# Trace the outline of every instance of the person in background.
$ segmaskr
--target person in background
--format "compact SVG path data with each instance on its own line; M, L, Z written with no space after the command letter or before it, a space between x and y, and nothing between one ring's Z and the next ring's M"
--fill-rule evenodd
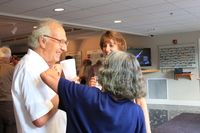
M139 63L134 55L121 51L114 51L107 56L104 62L102 67L99 71L99 82L104 89L104 93L95 87L88 87L87 85L77 84L60 77L54 69L49 69L44 72L40 75L43 81L57 93L58 93L60 99L59 108L67 112L68 116L67 132L72 133L146 133L144 115L142 110L140 106L136 104L131 100L137 99L145 96L144 87L144 82L141 70Z
M65 60L69 59L73 59L73 57L68 55L68 56L65 57Z
M90 70L92 66L92 61L89 59L84 59L83 62L82 66L78 75L78 76L80 79L80 83L85 85L86 84L88 75Z
M86 80L85 83L86 84L89 73L92 67L92 61L89 59L87 59L86 62L86 66L84 71L85 79Z
M13 79L12 88L12 93L14 104L15 112L15 116L17 124L17 129L19 133L66 133L66 113L58 108L59 99L57 94L53 91L42 81L40 77L40 73L49 68L57 66L54 64L59 61L62 53L67 50L68 43L65 31L61 23L56 20L49 18L43 18L39 23L37 27L28 38L28 44L29 48L27 54L23 57L15 68Z
M110 30L111 31L107 31L101 36L100 43L100 44L101 49L106 57L108 55L112 52L118 50L122 51L126 51L127 50L127 46L126 42L124 38L119 32ZM148 110L145 98L143 97L144 98L136 99L135 98L136 103L142 107L145 117L146 127L147 133L151 133L150 123ZM97 82L95 76L94 78L93 76L89 82L89 86L96 86Z
M18 55L12 55L11 59L11 63L10 64L14 66L16 66L18 64L19 60L17 56Z
M86 66L87 61L86 63L86 60L88 59L84 59L82 63L82 65L79 72L78 71L78 76L80 79L80 83L83 84L81 81L82 79L83 74L84 76L84 70Z
M102 59L101 59L97 61L96 64L93 65L89 72L87 79L87 83L85 84L89 85L89 81L91 80L91 77L97 76L98 72L98 71L102 65Z
M11 87L14 70L14 67L10 65L11 51L9 48L5 47L1 47L0 50L0 133L17 133L16 124L14 115L13 102L11 91Z

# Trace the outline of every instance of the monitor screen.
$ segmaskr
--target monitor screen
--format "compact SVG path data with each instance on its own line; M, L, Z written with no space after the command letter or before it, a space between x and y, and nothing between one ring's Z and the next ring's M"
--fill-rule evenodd
M152 63L151 65L151 48L130 48L132 49L128 49L127 52L132 54L135 55L139 62L141 67L143 68L146 67L151 67Z

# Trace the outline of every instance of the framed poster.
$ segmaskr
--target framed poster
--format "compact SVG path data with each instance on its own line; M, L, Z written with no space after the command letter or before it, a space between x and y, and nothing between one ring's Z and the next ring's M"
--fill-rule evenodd
M166 46L159 46L159 55L160 65L160 69L165 68L196 68L196 52L196 48L195 44L186 44L184 45Z

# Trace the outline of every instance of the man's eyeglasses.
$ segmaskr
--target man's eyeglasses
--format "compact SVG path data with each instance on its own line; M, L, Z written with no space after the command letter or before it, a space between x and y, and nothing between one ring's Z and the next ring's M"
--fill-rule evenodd
M59 45L62 46L68 46L69 42L62 39L60 40L53 37L47 35L43 35L44 37L48 37L55 40L59 41ZM64 44L66 45L63 45Z

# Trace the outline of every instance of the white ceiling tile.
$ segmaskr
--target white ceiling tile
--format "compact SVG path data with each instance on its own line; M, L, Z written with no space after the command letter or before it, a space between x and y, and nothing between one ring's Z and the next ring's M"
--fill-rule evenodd
M53 16L49 13L46 13L34 11L28 11L26 12L20 13L20 15L23 15L30 16L38 18L50 17Z
M43 0L20 0L20 2L17 0L14 0L7 2L2 5L15 7L19 8L31 10L47 6L54 4L56 3L52 2L51 2Z
M191 14L189 12L184 10L178 9L179 10L174 10L162 12L157 12L152 14L154 14L161 17L165 18L166 17L174 16L186 14Z
M141 25L144 24L151 24L164 23L170 21L163 18L152 18L154 19L150 19L143 21L141 21Z
M120 17L118 18L123 17L131 17L137 15L142 15L146 14L146 13L137 9L128 9L130 10L119 11L113 12L108 14L118 16Z
M90 20L96 22L97 22L101 21L99 22L103 21L107 20L105 21L109 20L113 22L114 20L118 18L118 17L107 14L102 14L100 15L94 16L85 18L85 19Z
M153 26L165 27L168 26L174 25L178 24L172 21L166 21L164 22L163 22L151 24Z
M189 19L184 19L184 21L178 21L179 24L184 24L185 26L185 24L189 25L194 24L199 24L200 26L200 18L191 18Z
M193 15L198 16L196 17L200 18L200 13L199 12L197 13L193 13Z
M87 24L94 23L94 21L89 20L83 18L79 19L74 19L71 21L68 22L72 22L78 24L85 24L83 25Z
M200 6L195 6L197 7L193 7L185 8L184 10L189 12L190 13L199 13L200 15Z
M128 1L119 2L121 3L128 6L136 8L146 7L154 5L158 5L162 4L167 3L166 0L126 0Z
M166 0L169 2L174 2L181 1L185 1L183 0Z
M95 12L109 13L120 11L132 9L130 7L122 5L123 4L116 3L112 3L114 4L109 4L101 6L91 8L88 10L97 11Z
M172 4L160 4L162 5L157 5L146 7L141 8L139 9L148 13L152 13L161 12L174 10L179 9L179 8Z
M175 30L179 29L182 29L183 27L183 25L178 24L175 24L171 25L166 25L163 27L161 28L166 29L177 29Z
M64 4L76 7L78 7L83 9L88 8L95 7L103 5L106 5L112 3L112 1L106 0L72 0L62 3Z
M187 25L186 23L186 27L187 26L194 29L199 30L200 30L200 25L199 24Z
M184 20L191 19L195 18L195 16L191 14L183 14L185 15L171 16L165 18L168 20L177 21L178 22Z
M195 7L200 5L200 0L185 0L181 1L175 2L173 4L177 6L177 7L184 8L191 7Z
M72 17L74 16L70 17L67 17L63 15L55 15L57 16L53 16L53 18L59 20L59 21L63 21L63 24L65 22L66 23L76 19L77 18Z
M5 13L18 14L18 13L26 11L25 9L19 8L15 7L17 8L9 7L11 6L0 5L0 12Z
M112 0L110 1L117 2L128 1L126 0Z
M155 19L160 18L152 14L146 14L144 15L139 15L131 17L123 18L122 22L123 21L128 22L140 21L145 20L144 23L146 20L150 20L153 19L151 20Z
M75 18L87 18L87 17L99 15L100 13L94 11L86 10L78 10L80 11L76 11L63 14L65 16L73 16Z
M45 0L48 1L56 3L62 3L67 1L71 1L69 0Z

